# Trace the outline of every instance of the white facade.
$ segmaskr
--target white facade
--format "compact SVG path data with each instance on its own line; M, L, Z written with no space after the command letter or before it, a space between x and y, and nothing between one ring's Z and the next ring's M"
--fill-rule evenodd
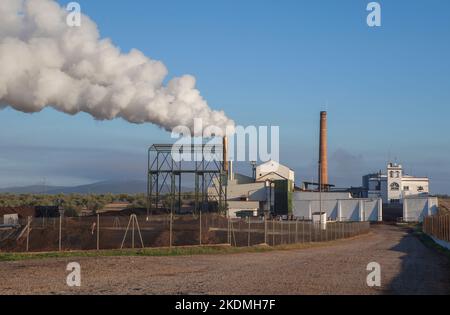
M368 181L368 192L368 198L382 198L383 203L403 203L403 200L407 197L427 197L429 193L429 179L426 177L415 177L404 174L402 165L394 163L388 163L386 174L376 174L370 177Z
M294 171L287 167L275 161L271 160L258 166L256 169L256 181L277 180L289 180L295 183L295 175Z
M239 212L247 212L252 213L253 217L258 215L259 206L259 202L255 201L228 201L228 213L230 218L237 218Z
M366 221L377 222L382 221L382 200L378 198L368 198L364 199L360 198L352 198L349 193L325 192L293 192L294 206L293 213L296 218L311 220L313 219L313 214L317 212L325 212L328 220L337 221Z
M424 217L429 216L436 215L438 212L438 198L434 197L405 197L403 204L403 222L423 222Z

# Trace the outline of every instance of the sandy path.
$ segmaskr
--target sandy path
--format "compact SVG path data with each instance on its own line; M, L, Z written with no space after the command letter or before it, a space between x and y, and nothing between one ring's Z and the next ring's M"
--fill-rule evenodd
M341 241L329 246L287 251L184 257L139 257L50 259L19 262L0 262L0 294L176 294L380 294L384 293L397 294L450 294L450 265L447 258L424 246L419 240L402 229L391 226L375 226L371 234L348 241ZM80 262L82 269L82 287L74 289L67 287L65 283L66 272L65 267L70 260ZM382 288L370 288L366 286L367 264L374 261L381 265L382 281Z

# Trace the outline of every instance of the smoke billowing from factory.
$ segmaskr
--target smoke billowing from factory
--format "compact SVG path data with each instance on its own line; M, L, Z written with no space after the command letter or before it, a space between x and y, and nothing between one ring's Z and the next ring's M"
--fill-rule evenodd
M137 49L124 54L108 39L101 39L96 25L89 17L82 15L81 27L69 27L66 22L68 12L53 0L0 0L0 107L10 106L17 110L28 113L38 112L48 106L67 114L88 113L98 120L108 120L120 117L132 123L153 123L171 131L175 126L182 125L192 129L194 118L202 119L204 126L214 125L223 129L228 125L234 125L233 121L227 118L224 112L212 110L195 87L196 81L194 77L187 75L171 79L165 86L163 83L169 71L161 62L150 59Z

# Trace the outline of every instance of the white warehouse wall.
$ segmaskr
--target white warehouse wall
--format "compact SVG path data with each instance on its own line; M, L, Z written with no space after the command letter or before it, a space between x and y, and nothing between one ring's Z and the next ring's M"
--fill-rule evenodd
M322 211L327 213L327 218L332 220L341 221L382 221L382 199L355 199L351 198L343 199L331 199L329 193L326 197L327 199L322 200ZM301 192L294 193L294 208L293 213L295 217L311 220L313 212L320 212L320 201L315 198L318 193L306 193L310 195L308 196ZM311 200L305 200L305 197L311 197Z
M406 222L423 222L423 217L437 214L438 210L438 198L434 197L429 197L425 198L421 197L411 198L413 197L409 197L404 199L403 208L403 220Z

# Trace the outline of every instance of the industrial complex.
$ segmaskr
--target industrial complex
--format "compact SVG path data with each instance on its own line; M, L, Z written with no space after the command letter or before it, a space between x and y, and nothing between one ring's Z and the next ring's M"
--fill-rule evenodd
M327 138L327 112L320 112L320 143L317 183L303 182L298 187L295 183L295 172L288 167L276 161L269 161L257 166L253 162L253 176L248 176L234 172L231 161L223 160L226 166L228 179L226 189L226 197L229 217L246 216L263 216L280 217L286 219L295 219L312 220L316 213L330 221L383 221L383 206L396 210L395 220L421 221L424 216L435 213L437 209L437 199L429 196L429 179L425 177L415 177L405 174L402 165L388 161L385 173L381 172L362 176L362 187L337 188L329 182L328 169ZM217 192L222 191L218 181L213 181L212 186L208 188L208 195L218 199ZM227 141L225 139L223 151L226 152Z

